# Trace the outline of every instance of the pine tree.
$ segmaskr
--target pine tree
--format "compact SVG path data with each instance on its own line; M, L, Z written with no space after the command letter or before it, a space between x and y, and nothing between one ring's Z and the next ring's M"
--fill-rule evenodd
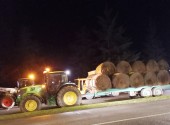
M104 12L104 16L102 16L98 17L98 23L99 28L94 32L97 39L96 40L97 45L98 43L99 50L98 50L100 54L98 55L100 59L100 60L104 61L109 60L116 63L120 61L121 60L133 61L138 59L140 55L140 53L136 53L136 54L132 51L130 49L130 45L131 47L132 43L131 39L127 38L125 35L125 31L123 27L124 26L118 26L116 25L117 13L114 17L112 11L113 10L106 8Z
M156 29L156 26L154 22L150 20L149 25L148 31L148 35L146 39L146 48L144 53L146 54L147 60L149 59L153 59L158 60L162 59L166 57L164 46L162 42L162 41L159 40L158 36L157 32L158 33Z

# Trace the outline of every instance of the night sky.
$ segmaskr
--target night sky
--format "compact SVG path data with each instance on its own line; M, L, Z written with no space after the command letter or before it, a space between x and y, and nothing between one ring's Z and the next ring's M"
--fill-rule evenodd
M103 17L105 8L112 10L112 16L117 15L115 26L122 26L125 30L124 36L130 38L133 43L129 48L135 52L141 52L139 59L146 60L143 51L147 45L147 39L149 32L149 25L150 23L154 24L154 31L155 35L154 39L159 40L161 44L161 47L164 51L164 58L169 61L170 29L170 0L57 0L53 1L47 0L0 0L0 86L13 86L18 78L25 77L28 72L33 72L40 74L45 66L51 66L55 70L61 70L70 69L74 75L71 77L83 77L87 76L87 71L95 69L98 64L105 60L94 58L86 55L87 51L91 51L98 48L97 44L95 48L87 47L96 39L91 33L91 40L85 49L79 50L80 44L86 44L86 43L76 43L79 41L78 36L83 29L87 34L86 29L90 33L95 30L99 30L98 17ZM81 54L83 59L79 59L76 55L77 53ZM153 46L149 46L151 50ZM99 52L96 53L100 56Z

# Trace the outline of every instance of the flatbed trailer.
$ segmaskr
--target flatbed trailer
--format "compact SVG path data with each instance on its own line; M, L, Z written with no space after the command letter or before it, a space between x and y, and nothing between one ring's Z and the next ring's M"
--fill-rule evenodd
M117 88L113 88L102 91L97 91L94 87L94 91L90 92L87 89L86 82L86 78L78 78L80 79L76 79L78 88L80 91L82 95L82 98L91 99L98 97L105 96L119 96L121 92L122 93L126 93L129 94L129 97L132 98L139 96L141 97L158 96L164 95L163 94L165 90L170 90L170 84L164 85L145 86L136 87L120 88L122 89Z

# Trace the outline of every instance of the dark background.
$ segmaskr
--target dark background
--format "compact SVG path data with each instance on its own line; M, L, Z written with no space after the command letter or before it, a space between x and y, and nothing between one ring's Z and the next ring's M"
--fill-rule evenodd
M12 87L16 86L17 78L26 77L28 73L32 72L36 74L38 80L41 81L44 67L49 66L54 70L63 70L70 69L72 73L70 77L72 79L79 77L86 77L88 71L93 70L102 62L109 60L116 64L121 60L126 60L131 63L136 60L141 60L145 62L150 59L154 59L157 61L163 58L169 62L170 26L170 0L57 0L53 1L47 0L0 0L0 86ZM123 48L118 50L119 46Z

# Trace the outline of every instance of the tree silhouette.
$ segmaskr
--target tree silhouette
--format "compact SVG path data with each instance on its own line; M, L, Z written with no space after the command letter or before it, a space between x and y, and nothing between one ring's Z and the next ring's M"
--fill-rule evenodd
M128 38L125 35L125 31L123 27L116 24L117 14L115 16L111 16L113 15L111 10L107 8L104 12L104 16L99 16L97 19L98 24L96 29L84 28L78 33L76 35L77 39L71 47L71 53L74 53L72 54L70 62L72 62L72 66L77 68L75 72L81 76L83 76L83 73L87 75L87 71L94 70L98 64L102 62L108 60L109 60L115 63L119 62L121 60L133 61L138 59L140 55L140 53L134 54L134 52L130 50L130 46L132 45L132 41Z
M155 22L150 20L149 24L148 33L146 40L146 44L145 46L146 48L144 52L146 56L144 56L148 59L153 59L158 60L162 59L166 57L164 46L162 41L160 39L159 41L158 35L158 31L157 33Z
M88 71L94 68L96 64L95 61L96 48L95 44L91 35L91 32L85 27L83 27L81 31L77 33L76 34L76 40L72 46L71 44L71 50L72 56L70 58L70 64L73 68L74 66L74 74L78 76L76 77L81 76L81 77L84 76L84 77L86 76Z
M96 43L98 44L100 55L99 56L100 60L104 61L109 60L116 63L120 61L121 60L133 61L138 59L140 55L140 53L136 53L136 54L132 51L130 49L130 45L131 47L132 43L131 39L127 38L125 35L125 31L123 27L124 26L119 26L116 24L117 14L114 17L112 11L113 10L106 8L103 16L98 17L98 23L99 28L94 32L96 37Z

